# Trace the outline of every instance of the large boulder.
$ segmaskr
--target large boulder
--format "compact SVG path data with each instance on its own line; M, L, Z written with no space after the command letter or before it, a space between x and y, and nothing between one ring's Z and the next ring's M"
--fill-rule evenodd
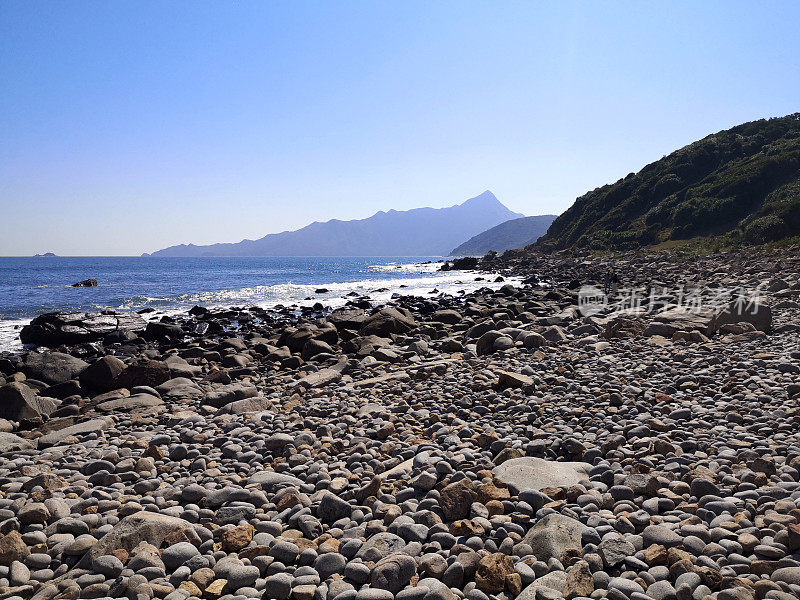
M163 398L183 399L192 398L204 395L204 391L197 383L190 379L183 377L175 377L170 379L155 388Z
M146 323L142 317L135 313L119 313L107 311L102 313L60 312L45 313L37 317L28 325L24 326L20 332L20 340L26 344L35 344L52 347L64 344L74 344L101 340L107 335L116 332L140 332L145 329Z
M291 386L295 388L302 387L307 389L320 387L341 381L343 374L348 366L347 360L343 360L332 367L321 369L295 381Z
M24 370L28 377L51 384L60 384L74 379L90 365L84 361L68 354L57 352L29 352L24 361Z
M287 346L293 352L300 352L305 344L310 340L314 339L316 331L316 327L308 324L298 328L293 327L289 327L284 330L277 342L277 346Z
M327 318L328 322L334 325L337 330L359 330L368 318L363 309L355 309L341 308L331 312Z
M34 391L24 384L16 381L0 387L0 418L16 421L26 420L31 421L41 421L43 416L49 416L57 407L55 401L50 398L37 396Z
M129 365L121 372L116 376L112 385L113 389L124 388L131 389L138 386L146 386L155 388L170 379L170 372L169 368L164 362L146 359L143 359Z
M675 307L656 314L642 334L647 337L658 335L669 338L678 331L698 331L705 335L709 335L713 329L711 324L713 315L708 310L688 310L682 307Z
M172 354L163 360L164 362L170 370L171 377L185 377L189 378L201 376L202 372L202 367L198 365L192 365L182 357L176 354Z
M580 484L586 485L589 481L588 474L591 467L590 463L552 461L539 458L526 456L507 460L493 469L493 474L497 479L518 490L540 490L550 487L568 487Z
M139 393L126 397L120 397L105 401L97 405L97 410L104 412L110 413L138 411L159 407L164 404L162 399L154 395L143 393Z
M129 553L142 542L146 542L157 548L161 546L168 536L183 535L187 540L200 542L193 527L189 522L179 518L148 511L140 511L124 518L119 522L89 550L81 562L88 566L96 557L112 554L116 550L123 549Z
M369 538L360 548L356 554L356 558L360 558L366 562L378 562L382 559L394 553L401 552L406 548L407 543L402 538L395 534L388 532L379 532Z
M770 306L757 301L749 302L745 300L739 300L731 303L726 307L715 314L710 327L711 331L717 331L722 325L744 322L750 323L758 330L764 332L769 332L772 328L772 312Z
M373 354L378 348L387 348L391 346L390 341L384 338L374 335L358 336L342 344L342 350L348 354L354 354L359 357L364 357Z
M362 335L376 335L382 337L387 337L392 334L403 334L415 328L417 324L412 314L405 309L401 308L385 307L372 315L366 319L359 332Z
M227 414L236 414L236 415L261 412L275 409L274 405L272 401L262 396L256 396L234 401L219 408L216 415Z
M476 351L479 356L493 353L495 350L495 342L499 339L505 337L504 334L496 330L489 330L482 334L478 339L476 343Z
M517 596L516 600L534 600L537 598L561 598L565 597L567 580L567 572L563 571L552 571L538 578L523 589L521 593Z
M3 454L16 451L32 449L35 445L33 443L12 433L0 432L0 454Z
M497 371L498 377L498 387L503 388L510 388L508 387L516 388L533 386L534 382L533 379L523 374L510 371L499 370Z
M582 532L587 528L581 522L558 513L551 513L536 523L528 532L523 539L523 543L530 545L537 559L546 562L553 557L561 561L566 549L582 549Z
M142 337L151 340L160 340L164 339L177 340L181 340L185 335L184 330L178 325L166 322L148 322Z
M205 395L203 403L216 408L220 408L237 401L255 397L258 393L256 387L248 384L240 383L232 383L219 387Z
M270 493L273 493L282 488L287 487L300 487L304 485L304 482L298 478L286 473L279 473L271 471L260 471L251 476L248 480L249 484L259 486L264 490Z
M109 418L99 418L87 421L64 428L41 436L37 441L38 447L42 449L57 445L72 437L77 438L92 433L96 433L105 430L114 424Z
M311 339L304 344L301 353L301 358L308 361L319 354L332 354L334 351L332 347L327 343L319 339Z
M514 572L514 564L512 558L508 555L498 552L484 557L480 560L475 576L475 581L478 589L490 594L498 594L504 590L507 576Z
M463 317L458 311L450 309L443 309L434 312L431 316L432 321L448 324L456 324L462 321Z
M112 355L107 355L97 360L81 372L79 378L80 383L87 388L103 392L113 390L116 377L126 368L125 362Z
M467 479L463 479L457 482L452 483L443 488L440 493L439 504L446 520L449 522L468 517L472 503L476 501L477 495L471 482Z
M375 565L372 570L370 583L372 588L386 590L390 591L392 594L396 594L410 583L411 579L416 573L416 562L413 557L405 553L399 552L385 557L379 560Z

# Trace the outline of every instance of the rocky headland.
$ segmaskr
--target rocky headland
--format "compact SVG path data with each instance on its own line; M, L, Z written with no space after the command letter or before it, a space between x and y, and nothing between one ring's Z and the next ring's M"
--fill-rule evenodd
M40 347L0 359L0 598L59 598L333 600L534 600L598 598L617 600L787 599L800 597L800 254L783 249L683 258L641 253L611 258L519 252L484 257L481 266L525 278L525 284L451 297L401 297L391 306L374 307L363 297L338 310L193 309L183 316L147 322L136 314L44 314L22 331L22 340ZM610 269L616 274L607 303L587 302L586 285L606 288Z

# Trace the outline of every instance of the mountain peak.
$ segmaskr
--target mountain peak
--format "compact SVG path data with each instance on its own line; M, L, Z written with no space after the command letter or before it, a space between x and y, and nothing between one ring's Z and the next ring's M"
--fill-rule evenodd
M463 202L460 206L469 207L479 207L504 206L490 190L486 190L480 194Z

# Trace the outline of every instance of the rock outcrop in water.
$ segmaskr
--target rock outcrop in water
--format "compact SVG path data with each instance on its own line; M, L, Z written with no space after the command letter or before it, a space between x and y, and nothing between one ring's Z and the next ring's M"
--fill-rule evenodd
M615 257L620 288L587 316L583 285L601 286L609 261L586 256L495 256L488 259L507 276L524 276L527 282L455 297L401 297L391 306L362 309L365 298L337 311L194 310L139 333L0 358L0 593L6 598L59 598L332 600L693 599L784 599L800 597L800 257L797 250L674 261L660 254ZM619 311L627 290L640 289L653 303ZM739 289L762 291L746 305L727 302Z
M91 278L72 284L71 288L72 287L97 287L98 283L96 279Z

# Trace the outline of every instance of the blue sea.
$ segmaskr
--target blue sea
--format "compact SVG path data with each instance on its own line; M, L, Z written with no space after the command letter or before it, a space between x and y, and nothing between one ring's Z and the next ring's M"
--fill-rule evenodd
M210 258L112 257L0 257L0 350L12 349L18 345L19 328L40 313L58 310L94 311L106 308L136 311L146 308L156 309L153 317L185 310L195 305L212 307L241 306L308 305L318 301L329 307L343 306L352 291L367 295L376 302L388 301L393 294L430 295L433 290L445 293L473 290L486 285L500 286L489 281L475 281L477 273L461 272L439 272L442 257L228 257ZM71 284L89 278L97 279L98 287L76 288ZM327 288L329 292L317 293L318 288Z

